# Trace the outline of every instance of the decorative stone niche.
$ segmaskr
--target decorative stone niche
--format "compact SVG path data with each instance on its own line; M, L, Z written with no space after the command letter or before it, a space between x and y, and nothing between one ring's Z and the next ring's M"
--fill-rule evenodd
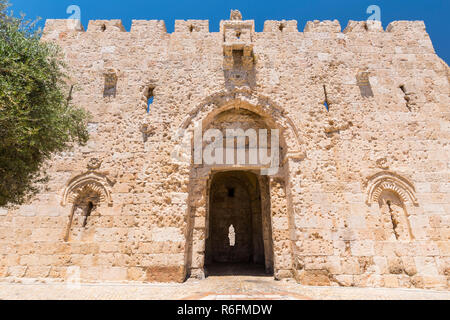
M102 165L102 161L97 158L91 158L86 166L88 171L71 179L67 184L63 194L61 206L71 205L71 209L64 239L65 241L69 241L73 228L78 229L83 229L87 227L89 218L97 208L103 205L112 206L111 189L114 183L108 179L106 175L98 171Z
M105 72L104 75L104 89L103 96L106 97L116 97L117 85L118 78L116 73L113 71L108 70L110 71Z

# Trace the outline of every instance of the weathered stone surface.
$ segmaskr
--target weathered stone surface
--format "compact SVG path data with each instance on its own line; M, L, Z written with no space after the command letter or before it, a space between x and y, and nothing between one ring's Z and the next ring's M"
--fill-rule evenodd
M410 287L448 289L450 264L450 126L449 67L435 53L423 22L395 21L385 30L378 23L350 21L344 32L338 21L307 22L304 32L299 32L296 21L266 21L263 32L255 32L254 20L243 20L240 12L233 12L231 20L221 21L221 32L209 33L209 22L200 20L176 21L174 34L167 33L164 21L133 20L130 33L125 30L120 21L90 21L87 31L73 21L47 20L43 40L55 42L62 47L75 85L73 102L91 112L89 144L55 156L48 166L50 182L29 204L13 209L0 208L0 277L11 279L27 277L69 279L77 266L82 281L127 281L183 282L188 276L204 278L211 227L211 183L218 172L229 171L252 173L253 178L240 182L245 188L237 189L240 208L254 219L243 228L253 233L253 253L277 279L295 277L301 284L382 287ZM194 164L189 135L199 126L224 130L231 128L280 130L280 167L277 173L268 177L260 174L261 164L251 166ZM231 201L221 203L220 195L214 199L218 210L229 210ZM252 237L240 237L240 224L234 223L237 241ZM228 240L228 231L216 239Z

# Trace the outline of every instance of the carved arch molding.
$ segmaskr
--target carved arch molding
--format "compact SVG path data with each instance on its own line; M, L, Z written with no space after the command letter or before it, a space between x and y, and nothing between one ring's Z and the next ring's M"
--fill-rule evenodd
M69 181L63 193L61 204L62 206L66 206L68 204L76 204L83 200L83 198L88 197L95 199L96 205L104 203L111 207L113 203L111 195L111 189L113 182L106 177L106 175L93 171L101 166L92 166L92 159L88 167L89 171L73 178Z
M412 183L407 179L399 175L389 171L383 171L372 176L368 178L366 185L367 185L367 204L378 203L381 195L383 191L390 191L397 195L405 204L409 203L418 206L418 201L415 195L415 189Z
M300 132L286 110L285 110L269 98L261 95L256 94L250 90L243 89L231 91L221 91L205 98L188 114L179 127L177 134L173 137L175 141L175 148L172 153L172 157L186 163L190 163L190 141L191 137L188 133L193 134L194 128L199 125L206 127L212 120L217 115L225 111L233 109L245 109L255 113L262 117L271 127L280 129L282 139L287 149L286 158L302 159L306 157L305 145Z

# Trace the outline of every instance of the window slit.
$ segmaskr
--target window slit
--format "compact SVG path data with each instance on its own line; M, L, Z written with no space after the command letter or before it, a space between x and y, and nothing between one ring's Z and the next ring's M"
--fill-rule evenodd
M85 228L87 224L88 219L92 213L94 206L92 202L89 202L87 207L85 211L85 218L83 224L83 228Z
M323 103L327 110L328 112L330 108L330 102L329 104L328 97L326 87L324 84L323 86L325 98L324 103Z
M410 93L408 92L407 91L404 85L401 85L399 88L401 89L404 95L404 99L406 102L406 106L409 111L411 111L410 101L411 101Z
M145 98L146 96L147 108L147 113L150 113L150 108L151 106L154 102L154 88L150 86L147 92Z

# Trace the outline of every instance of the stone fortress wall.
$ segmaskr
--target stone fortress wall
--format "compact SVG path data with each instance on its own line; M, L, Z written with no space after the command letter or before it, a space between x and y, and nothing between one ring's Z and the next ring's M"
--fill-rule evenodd
M209 22L199 20L175 21L175 32L168 34L163 21L134 20L130 32L125 31L120 20L90 21L87 30L63 20L47 20L42 40L55 42L62 48L72 75L74 103L90 111L92 115L89 125L91 137L87 145L55 156L46 169L52 180L32 202L15 209L0 209L0 277L7 279L30 278L73 279L79 276L82 281L120 281L183 282L188 276L203 278L208 233L209 191L214 168L174 161L173 153L177 146L176 133L183 129L190 132L197 123L208 124L218 113L248 110L256 120L281 130L283 140L282 167L277 175L259 180L262 197L266 266L272 268L276 279L295 278L300 284L381 287L411 287L449 289L450 269L450 105L449 67L436 54L422 21L394 21L384 31L380 23L351 21L343 31L338 21L310 21L300 33L296 21L265 21L263 32L255 32L254 21L233 16L221 22L220 32L209 32ZM155 97L147 113L147 99Z

